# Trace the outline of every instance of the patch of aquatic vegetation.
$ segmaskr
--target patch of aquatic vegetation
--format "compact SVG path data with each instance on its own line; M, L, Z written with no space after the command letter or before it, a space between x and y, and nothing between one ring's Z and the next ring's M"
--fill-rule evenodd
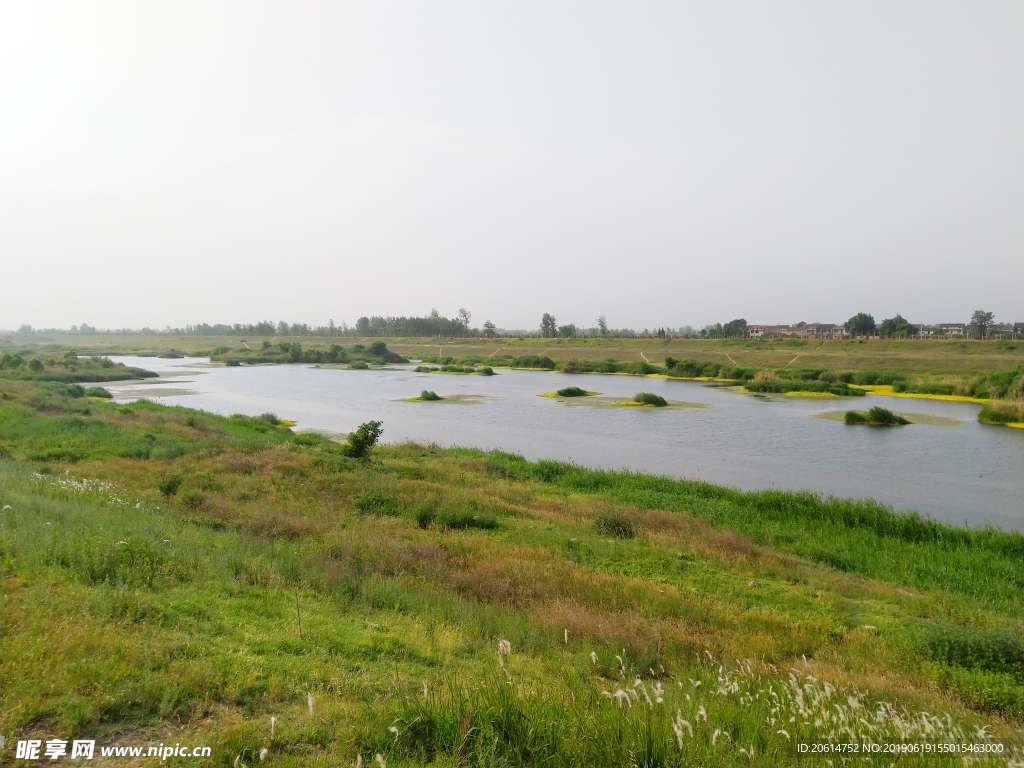
M632 400L626 401L614 396L590 396L575 398L558 398L561 404L568 407L586 407L602 409L619 409L627 407L640 408L649 408L653 407ZM667 400L665 406L661 406L658 410L679 410L704 409L711 408L710 404L683 401Z
M541 393L540 397L560 398L583 397L587 397L600 395L601 393L593 391L588 391L575 386L561 389L555 392Z
M437 398L425 398L422 396L402 399L401 402L431 402L441 404L470 405L476 405L483 404L485 401L499 399L490 396L467 394L456 394L452 395L437 396Z
M488 366L479 367L450 365L446 365L439 366L428 366L424 365L416 366L413 370L419 373L434 373L464 375L474 375L491 376L496 375L492 367Z
M957 419L939 416L933 414L900 412L897 414L915 424L924 424L932 426L947 427L960 426L965 422ZM841 422L845 421L845 411L836 410L813 414L813 418L836 421Z
M873 407L868 412L850 410L845 413L844 420L847 425L890 426L900 426L912 423L907 419L886 409L879 407Z

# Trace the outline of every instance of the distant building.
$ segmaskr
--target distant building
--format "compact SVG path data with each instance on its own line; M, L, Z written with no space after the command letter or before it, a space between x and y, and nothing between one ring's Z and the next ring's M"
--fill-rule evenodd
M766 326L760 325L752 325L747 328L749 338L763 338L766 334Z
M961 337L968 334L967 327L964 323L942 323L938 325L943 335L950 336Z

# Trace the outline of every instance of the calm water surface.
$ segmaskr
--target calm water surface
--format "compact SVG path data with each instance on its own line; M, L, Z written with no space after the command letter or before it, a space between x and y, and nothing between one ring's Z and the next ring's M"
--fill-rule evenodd
M502 370L494 377L421 374L405 369L350 371L303 365L224 367L197 358L172 360L115 356L118 361L160 372L161 380L108 386L121 403L142 397L222 414L271 412L297 422L296 429L346 433L369 419L383 420L385 442L412 440L517 452L529 459L568 460L595 468L626 469L708 481L748 489L816 490L826 495L878 499L900 510L916 510L944 522L1024 531L1024 431L977 424L977 404L881 397L834 400L784 397L759 398L696 382L611 375L584 375ZM630 400L637 391L652 391L670 400L706 404L704 408L674 410L572 406L536 395L572 385ZM927 414L955 421L952 427L918 423L904 428L848 427L841 422L815 417L826 411L862 410L874 405L909 414ZM402 402L417 395L425 388L443 395L484 395L478 404Z

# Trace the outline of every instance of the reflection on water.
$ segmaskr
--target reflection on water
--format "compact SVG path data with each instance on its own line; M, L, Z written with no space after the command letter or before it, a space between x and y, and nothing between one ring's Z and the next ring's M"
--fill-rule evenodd
M273 412L298 423L297 428L345 434L369 419L383 420L385 441L413 440L517 452L531 459L569 460L591 467L634 470L702 480L749 489L812 489L827 495L876 498L902 510L915 509L945 522L1022 530L1024 431L977 424L977 404L879 397L834 400L751 396L697 382L610 375L583 375L501 370L492 377L416 373L408 369L349 371L305 365L234 367L215 366L198 359L113 358L161 372L162 380L108 386L120 402L143 397L224 414ZM675 402L705 405L679 408L570 407L562 400L536 396L574 384L618 401L630 400L637 391L651 391ZM918 424L892 429L848 427L837 420L816 417L877 405L905 414ZM465 407L445 408L442 403L406 402L427 388L441 395L482 396L477 403L459 396ZM173 382L174 393L159 393Z

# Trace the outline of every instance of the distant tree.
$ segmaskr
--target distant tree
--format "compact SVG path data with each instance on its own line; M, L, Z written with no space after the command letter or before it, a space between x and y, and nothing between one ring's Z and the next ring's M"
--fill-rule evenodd
M800 329L804 329L807 325L808 324L804 321L800 321L794 325L795 328Z
M558 335L566 338L575 336L576 328L574 324L567 324L569 325L558 326Z
M357 335L364 336L369 335L370 327L370 322L368 317L363 316L358 319L355 326Z
M722 328L722 335L727 338L732 337L745 337L747 332L747 321L741 318L732 320L725 324Z
M328 325L328 336L336 336L336 327L333 319L330 319Z
M483 332L485 337L492 338L496 336L496 327L494 323L487 319L483 325Z
M33 329L31 325L24 324L18 329L17 333L22 334L29 334L33 333Z
M287 323L283 321L279 321L277 325L277 335L289 335L289 327Z
M29 362L28 366L30 370L37 373L43 371L44 367L42 362L36 358L32 358Z
M540 329L542 336L547 337L555 337L558 331L557 324L555 317L548 313L544 313L541 320Z
M899 314L894 317L885 320L878 326L878 335L891 338L906 338L912 336L915 331L914 326Z
M983 337L987 336L989 327L993 324L994 318L994 313L981 310L976 310L973 314L970 323L974 335L978 337Z
M870 336L875 334L876 328L875 322L872 315L861 312L850 318L844 325L847 334L851 336Z
M601 337L609 337L609 331L607 323L605 316L600 316L597 320L597 324Z
M465 307L461 307L458 312L459 323L462 325L464 333L468 333L471 318L471 314Z

